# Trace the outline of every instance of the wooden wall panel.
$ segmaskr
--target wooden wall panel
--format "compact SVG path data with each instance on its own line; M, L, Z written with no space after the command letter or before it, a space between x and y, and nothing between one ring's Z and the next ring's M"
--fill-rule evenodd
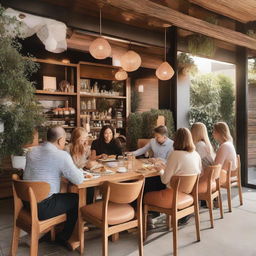
M137 91L139 85L144 85L144 92L142 93L140 93L141 99L140 106L139 104L138 112L144 112L149 110L153 108L156 109L160 108L159 107L159 103L158 99L159 97L158 92L158 79L156 77L152 77L148 78L144 78L138 79L135 81L135 87Z
M248 92L248 166L251 167L256 166L256 85L249 85Z

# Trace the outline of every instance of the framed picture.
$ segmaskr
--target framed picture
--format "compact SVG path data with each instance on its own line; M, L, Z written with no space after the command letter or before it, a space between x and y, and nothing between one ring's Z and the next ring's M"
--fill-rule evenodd
M47 76L43 76L43 90L52 91L56 91L57 87L56 86L57 82L56 84L56 77Z

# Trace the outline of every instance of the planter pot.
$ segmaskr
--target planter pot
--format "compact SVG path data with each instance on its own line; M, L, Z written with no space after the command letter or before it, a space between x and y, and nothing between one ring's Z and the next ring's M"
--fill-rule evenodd
M12 154L11 158L12 162L12 167L16 169L23 169L24 171L26 164L26 157L24 156L13 156Z

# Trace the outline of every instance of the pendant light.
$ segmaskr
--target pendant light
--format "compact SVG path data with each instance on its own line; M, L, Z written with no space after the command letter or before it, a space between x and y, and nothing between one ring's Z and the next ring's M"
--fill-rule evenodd
M126 71L121 68L121 69L118 70L115 75L116 80L122 81L120 80L126 80L128 77L128 75Z
M101 7L100 10L100 37L99 37L93 41L89 47L89 51L92 56L96 59L104 59L110 56L111 54L111 47L108 41L102 37L102 31L101 26L102 28L101 21Z
M156 76L157 76L159 80L167 80L171 79L174 74L174 70L173 69L170 65L166 60L166 27L165 29L165 58L163 63L157 68L156 72Z
M132 50L131 49L131 41L130 44L129 48L130 48L125 54L121 56L120 60L121 66L125 71L130 72L137 70L140 67L141 63L141 58L139 54Z

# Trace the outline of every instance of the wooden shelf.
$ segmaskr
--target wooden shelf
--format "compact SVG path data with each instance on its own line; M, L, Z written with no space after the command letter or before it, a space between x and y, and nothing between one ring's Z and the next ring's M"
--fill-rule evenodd
M80 94L81 98L87 97L94 98L105 98L120 99L126 99L126 96L122 96L110 95L106 95L108 94L104 95L100 95L98 94L99 95L90 94L86 94L81 92Z
M64 63L56 60L48 59L44 59L32 58L28 58L35 62L42 63L57 65L72 67L76 67L77 69L78 64L67 63L67 64Z
M40 94L51 95L58 96L56 95L64 96L62 95L71 96L76 96L77 94L77 93L61 92L53 92L42 90L36 90L36 94Z

